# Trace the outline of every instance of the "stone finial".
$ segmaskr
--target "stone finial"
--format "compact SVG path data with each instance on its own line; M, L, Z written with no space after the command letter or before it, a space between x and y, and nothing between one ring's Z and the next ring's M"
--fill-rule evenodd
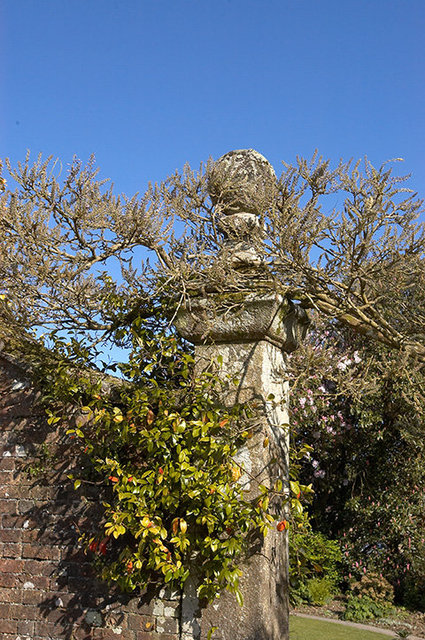
M234 267L239 268L258 266L262 260L261 256L254 247L261 235L260 217L267 209L271 202L273 185L276 181L276 176L272 167L265 157L253 149L229 151L215 162L210 172L208 182L208 190L209 194L218 214L218 225L226 238L225 245L232 250L230 260Z
M267 207L271 189L276 181L276 176L272 166L263 155L252 149L244 149L231 151L223 155L215 162L210 174L208 182L208 190L212 201L215 206L219 204L222 206L222 213L229 215L248 213L258 215L262 214Z

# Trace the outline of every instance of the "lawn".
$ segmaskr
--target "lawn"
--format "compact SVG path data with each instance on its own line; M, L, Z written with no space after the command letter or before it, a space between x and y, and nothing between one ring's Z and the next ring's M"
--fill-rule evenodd
M355 628L326 621L320 621L291 616L290 619L290 640L385 640L391 640L391 636Z

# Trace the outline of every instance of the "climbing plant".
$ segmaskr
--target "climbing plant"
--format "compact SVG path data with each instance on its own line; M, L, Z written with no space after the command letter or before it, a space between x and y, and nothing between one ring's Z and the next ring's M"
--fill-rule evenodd
M242 605L239 583L242 560L252 552L253 545L273 526L283 535L290 523L280 515L290 501L296 518L302 513L301 492L309 490L292 479L290 497L283 492L283 478L275 477L272 484L255 484L248 494L246 490L247 471L235 459L236 452L256 433L255 407L239 404L227 409L220 401L223 386L237 384L237 380L222 379L211 371L195 378L192 357L176 335L155 334L138 318L133 321L129 333L133 348L128 363L117 365L122 378L108 378L96 372L91 361L91 351L83 343L54 336L51 351L56 356L56 366L40 366L36 372L50 424L57 426L65 433L78 453L69 479L83 499L85 488L97 488L103 507L100 518L91 521L90 528L81 534L81 541L103 579L125 591L139 590L153 584L181 587L190 574L197 576L199 597L207 602L213 599L224 589L231 591Z

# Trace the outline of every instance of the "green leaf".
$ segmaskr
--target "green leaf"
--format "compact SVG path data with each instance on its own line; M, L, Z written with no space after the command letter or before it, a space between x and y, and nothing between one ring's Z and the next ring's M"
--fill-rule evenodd
M242 608L243 605L243 598L242 594L239 589L236 589L235 592L236 599L238 603Z
M207 640L211 640L212 636L212 634L219 628L215 626L212 626L209 630L207 636Z

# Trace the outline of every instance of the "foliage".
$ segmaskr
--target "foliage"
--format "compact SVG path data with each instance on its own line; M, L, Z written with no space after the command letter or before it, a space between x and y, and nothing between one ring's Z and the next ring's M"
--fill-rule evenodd
M370 572L370 573L363 575L359 581L351 583L350 587L353 595L361 597L366 597L381 603L392 603L394 598L394 590L391 584L381 575Z
M382 602L377 602L373 599L367 596L357 596L353 595L348 598L345 610L343 614L343 619L355 622L362 622L369 620L381 618L387 614L390 609L389 605Z
M105 387L105 378L94 375L89 367L90 351L79 343L56 338L57 367L38 370L38 378L44 389L44 398L51 425L63 424L71 441L78 444L80 455L72 476L75 489L81 492L85 486L95 486L102 497L104 510L100 522L92 521L92 529L82 536L87 550L94 558L102 578L126 591L143 588L150 584L168 583L172 586L181 587L195 566L199 597L211 601L224 587L234 593L240 603L239 579L241 559L252 552L253 545L266 534L287 501L282 492L282 480L277 477L273 488L260 485L247 497L243 479L244 469L234 459L237 450L251 437L256 427L253 412L246 406L223 407L219 399L224 385L235 383L231 380L221 380L210 372L194 379L192 369L193 359L179 344L175 336L155 336L135 320L131 329L134 348L128 363L120 367L127 381L109 381L110 388ZM299 497L293 496L292 505L299 505Z
M322 533L313 531L305 517L303 522L292 530L289 540L290 566L290 582L291 586L290 595L291 601L295 604L306 602L318 604L317 599L326 599L335 591L338 585L342 581L341 566L342 555L338 541L329 540ZM325 594L320 598L320 593Z
M0 201L1 219L0 279L9 304L1 309L2 320L17 328L58 327L95 334L97 340L106 340L118 326L128 326L134 314L144 316L153 326L158 320L157 310L168 297L168 304L186 303L191 296L205 290L251 293L254 288L300 301L305 308L311 308L411 356L425 359L423 340L425 279L422 261L424 241L423 226L417 222L423 205L404 184L406 178L396 176L388 162L375 169L368 161L340 163L334 168L315 153L311 161L299 158L293 167L285 163L282 175L267 186L264 198L255 204L262 218L263 233L251 238L260 261L255 268L243 268L233 260L225 229L220 222L226 207L219 193L214 193L214 206L208 190L213 169L216 184L218 168L210 161L196 173L188 167L138 196L116 196L105 181L99 180L93 158L86 166L75 159L64 173L59 163L39 157L33 164L29 157L15 168L5 162L17 191L5 191ZM104 305L109 295L121 297L122 307ZM245 183L233 185L234 190L250 187ZM114 268L120 275L111 279Z
M403 602L407 608L420 611L425 612L425 576L421 575L410 574L403 582Z
M318 320L309 342L292 357L294 401L291 408L297 443L307 443L315 449L304 465L302 476L304 482L313 482L315 495L311 511L314 527L341 541L346 580L373 572L382 573L396 589L398 600L403 600L408 584L420 583L425 571L425 553L423 527L425 514L423 498L425 485L423 419L425 404L422 367L405 361L399 353L362 338L335 323L322 324Z
M328 603L332 598L334 591L334 585L329 579L325 578L312 578L306 582L306 588L308 596L308 602L313 605L322 606Z
M377 169L368 162L341 162L334 168L316 153L310 162L299 158L294 166L285 165L281 176L268 184L263 199L256 203L262 232L251 235L254 262L235 261L235 245L247 242L242 227L231 243L224 222L227 205L219 192L210 197L210 180L220 170L210 161L196 173L188 167L140 195L118 197L99 175L92 159L86 166L75 159L64 173L58 161L28 158L15 168L6 162L14 193L0 180L0 282L0 335L21 352L35 354L48 380L52 424L77 408L87 415L85 421L69 427L97 475L76 480L110 485L105 509L108 518L90 543L110 558L104 576L129 588L160 576L182 583L191 553L198 552L203 593L208 598L224 585L237 592L236 557L241 557L252 533L267 526L267 489L250 504L233 478L232 454L246 436L244 409L226 410L217 403L219 382L191 379L189 361L172 347L170 328L181 306L189 306L192 297L212 293L220 306L241 308L246 295L256 293L277 296L328 317L327 334L317 330L300 355L292 357L293 421L298 430L293 444L303 452L296 464L303 467L305 494L311 482L315 483L314 522L330 538L345 534L347 573L360 576L366 564L402 586L401 568L420 577L425 573L424 547L420 532L423 521L423 441L422 437L425 279L423 265L424 229L418 221L423 205L386 163ZM130 380L109 393L104 354L112 347L128 351L128 364L121 371ZM301 486L293 476L290 496L295 516L301 517ZM59 354L46 350L34 336L52 328L56 333L49 343ZM94 360L103 369L99 374L85 373ZM189 485L198 514L185 500ZM58 344L65 331L70 337L70 348ZM310 446L315 446L314 457L305 462ZM280 501L281 486L271 488ZM386 346L372 347L372 338ZM202 485L199 496L192 482ZM232 184L235 191L248 185Z

